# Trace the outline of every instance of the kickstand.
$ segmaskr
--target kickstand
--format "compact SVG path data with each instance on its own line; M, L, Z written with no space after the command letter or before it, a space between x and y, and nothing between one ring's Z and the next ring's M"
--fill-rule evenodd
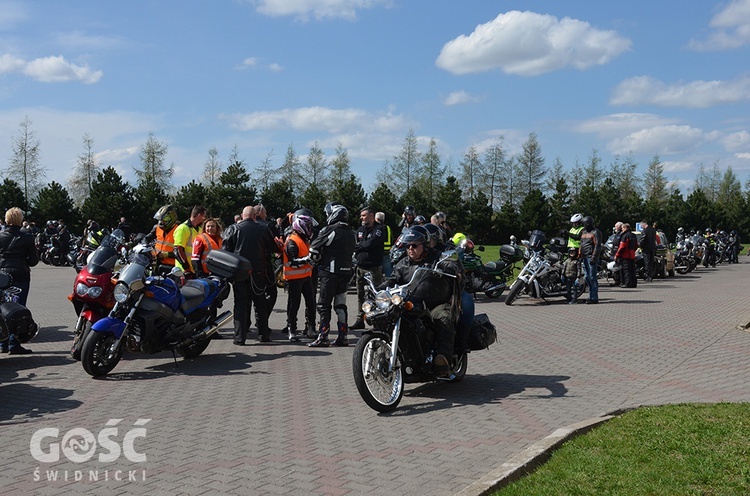
M175 364L175 368L178 368L178 363L177 361L175 347L172 347L171 349L173 356L173 357Z

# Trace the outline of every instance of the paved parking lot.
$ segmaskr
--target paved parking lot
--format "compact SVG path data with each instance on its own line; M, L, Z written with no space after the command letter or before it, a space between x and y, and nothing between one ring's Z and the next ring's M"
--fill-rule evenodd
M499 345L470 355L468 373L461 384L409 385L398 411L381 416L366 406L357 393L351 374L352 347L319 349L284 342L276 331L274 343L235 347L230 338L212 342L205 354L194 360L173 359L171 353L146 356L129 354L106 379L92 379L68 355L75 315L66 297L73 284L72 268L34 267L30 308L44 329L30 346L33 356L0 356L0 438L5 459L0 484L6 494L329 494L455 494L497 468L506 460L561 427L622 408L645 404L750 400L750 334L737 326L750 323L747 291L750 263L695 271L631 289L601 287L600 304L571 306L555 301L543 306L525 296L508 308L500 300L479 299L476 312L488 313L499 332ZM286 297L281 294L271 321L273 329L283 328ZM357 298L349 295L350 310Z

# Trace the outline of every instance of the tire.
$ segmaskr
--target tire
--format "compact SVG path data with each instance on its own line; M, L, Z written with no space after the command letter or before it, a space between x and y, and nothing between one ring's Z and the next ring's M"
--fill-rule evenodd
M524 281L517 278L512 285L510 289L508 294L505 299L505 305L511 305L517 297L522 289L525 285Z
M206 339L201 339L189 345L185 346L181 346L176 348L177 353L186 358L195 358L202 354L206 349L210 343L210 338L204 338Z
M90 332L88 336L84 342L81 354L81 360L84 370L90 375L94 377L100 377L109 373L119 362L123 353L123 347L119 346L112 356L108 356L111 347L116 341L115 335L111 333L95 332Z
M72 358L78 361L81 361L82 349L86 339L91 332L92 326L92 322L85 319L83 328L80 334L75 337L71 350L71 354Z
M484 292L487 297L492 299L497 298L504 292L505 288L504 286L503 288L491 291Z
M353 354L353 374L356 386L365 403L373 409L382 413L392 411L396 409L402 398L404 390L404 382L401 369L397 362L397 368L389 374L384 373L388 365L391 354L390 343L378 335L365 334L358 341ZM369 365L368 371L364 368Z
M468 353L463 353L459 355L457 362L453 366L451 371L453 376L453 378L450 382L454 383L462 381L466 373L468 364Z

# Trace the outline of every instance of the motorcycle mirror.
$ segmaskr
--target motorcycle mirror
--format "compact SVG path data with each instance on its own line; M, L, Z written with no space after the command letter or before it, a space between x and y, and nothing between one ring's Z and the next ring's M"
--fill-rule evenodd
M480 251L485 251L485 247L483 245L479 245L479 246L475 248Z
M450 250L452 251L443 252L440 259L438 263L449 261L447 262L454 262L458 261L459 257L459 255L458 250Z

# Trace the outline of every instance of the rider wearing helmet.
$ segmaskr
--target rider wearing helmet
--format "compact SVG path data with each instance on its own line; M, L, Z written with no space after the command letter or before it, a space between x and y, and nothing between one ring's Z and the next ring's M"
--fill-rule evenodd
M310 242L313 236L313 217L296 213L292 225L292 232L287 238L282 252L283 260L283 273L288 291L287 312L287 322L288 338L290 342L298 342L297 318L302 296L305 301L305 313L306 329L314 328L315 318L315 309L313 279L313 269L308 258Z
M176 261L174 249L175 245L174 240L174 233L179 223L176 210L173 205L169 204L163 206L155 213L153 217L157 222L145 239L149 242L154 239L156 239L154 250L159 261L163 266L174 267Z
M432 223L429 223L424 226L430 234L430 247L438 251L443 251L445 247L445 243L444 232L440 227Z
M430 320L435 331L435 343L437 354L433 360L438 375L443 376L450 374L449 358L453 356L454 350L455 328L454 329L455 317L460 312L461 286L460 281L447 277L433 277L426 275L422 278L418 275L408 298L414 305L414 311L424 311L423 319ZM413 226L402 234L401 240L407 249L407 255L394 268L394 272L384 283L381 288L410 282L418 267L434 267L440 258L441 253L429 247L429 232L424 226ZM462 274L459 265L453 264L447 269L458 275Z
M570 222L572 225L567 234L568 239L567 242L567 248L580 248L580 244L581 234L583 230L583 224L582 226L583 216L581 213L576 213L571 217Z
M425 225L427 222L426 218L422 215L419 215L414 218L414 224L419 225Z
M313 347L322 346L326 347L330 345L328 335L330 328L331 313L332 305L337 315L339 335L334 345L348 345L346 338L348 330L348 312L346 302L346 297L348 286L352 273L352 260L356 239L353 231L347 222L348 218L348 210L343 205L336 203L327 203L324 210L328 224L322 228L310 245L310 260L313 265L317 265L319 270L319 292L317 306L320 322L319 332L316 340L307 345Z
M414 207L408 204L404 209L401 220L399 223L399 227L403 227L404 230L410 227L415 224L415 220L416 212Z

